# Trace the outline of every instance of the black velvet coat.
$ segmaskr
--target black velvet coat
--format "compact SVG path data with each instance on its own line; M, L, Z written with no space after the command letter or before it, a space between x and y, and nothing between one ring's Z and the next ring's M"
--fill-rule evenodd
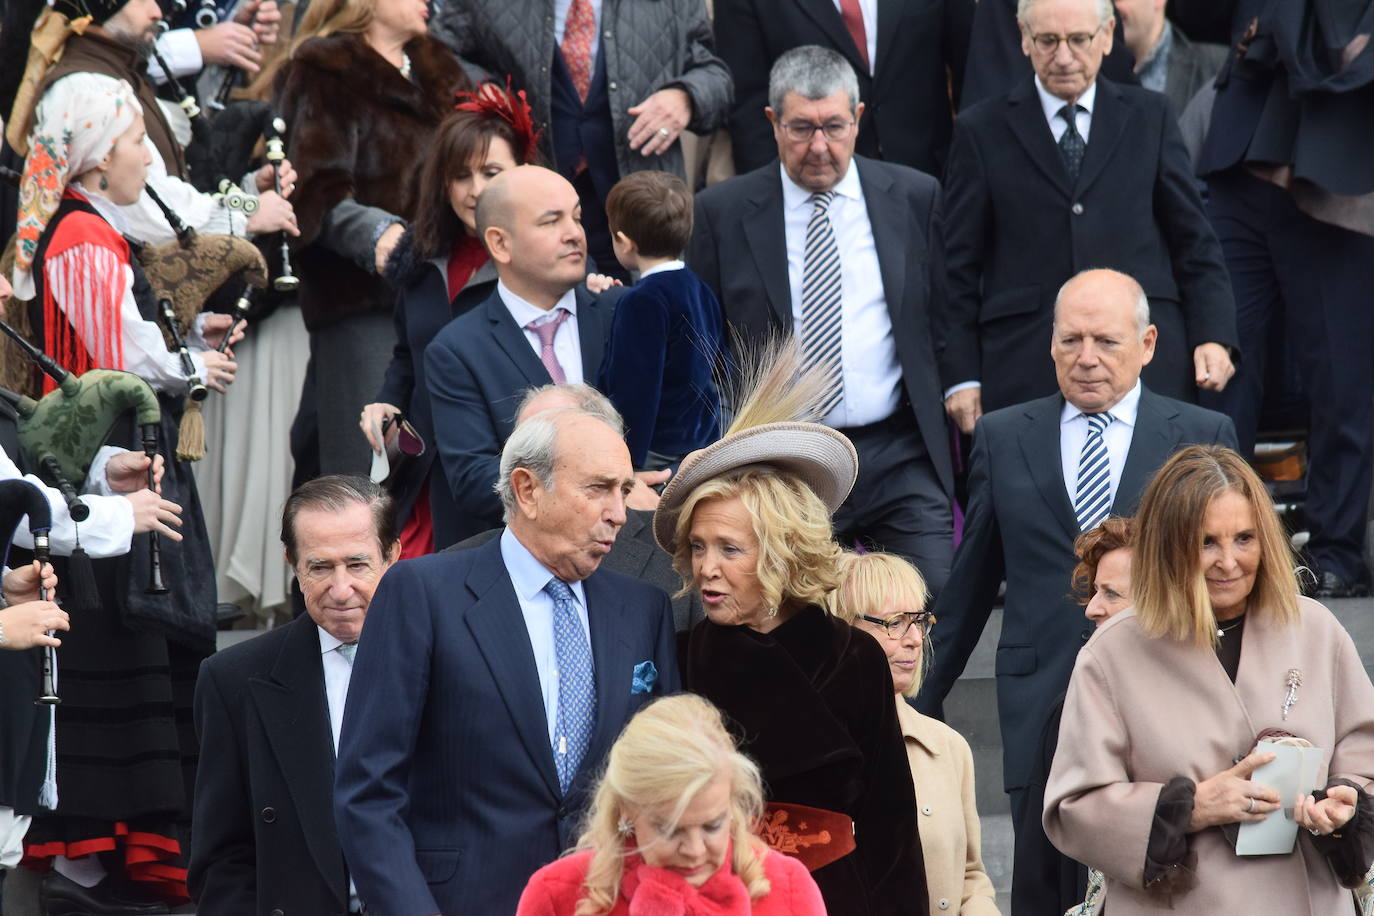
M723 710L742 741L742 750L761 765L767 801L792 803L841 812L854 818L856 850L813 873L831 916L909 916L927 913L927 895L911 776L892 698L893 688L885 654L872 637L811 606L766 635L742 626L722 626L704 620L680 639L680 666L684 688L707 698Z

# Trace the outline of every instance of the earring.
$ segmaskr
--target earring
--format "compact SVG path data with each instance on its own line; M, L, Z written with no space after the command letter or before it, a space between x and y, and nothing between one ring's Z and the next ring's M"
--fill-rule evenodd
M622 818L617 825L617 833L623 838L627 838L633 835L634 831L633 825L628 819Z
M99 180L99 188L103 191L109 189L109 184L106 176L102 173Z

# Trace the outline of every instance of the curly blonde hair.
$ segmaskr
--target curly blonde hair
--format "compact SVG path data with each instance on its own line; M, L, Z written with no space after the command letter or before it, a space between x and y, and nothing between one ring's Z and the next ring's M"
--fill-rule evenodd
M598 916L614 908L623 877L625 860L635 852L626 846L627 836L620 824L641 810L671 806L668 833L699 792L721 775L729 777L732 854L731 868L744 884L752 900L762 897L771 889L762 864L767 848L754 832L764 808L761 775L757 765L737 749L717 708L706 699L688 693L654 700L631 719L611 749L575 849L593 851L575 916Z
M839 585L841 548L833 541L831 518L822 500L795 475L769 466L750 466L701 483L685 500L677 516L673 565L685 583L679 595L687 593L692 586L692 545L689 537L695 509L708 501L739 499L748 513L759 548L756 572L766 608L775 609L790 604L825 605L830 594Z
M842 580L829 599L829 609L834 616L857 627L861 616L881 617L884 606L893 605L908 611L924 611L929 594L926 584L919 571L908 561L898 556L881 552L861 554L844 551L840 565ZM919 690L924 674L931 666L933 655L928 640L922 640L921 658L911 685L902 695L914 697Z

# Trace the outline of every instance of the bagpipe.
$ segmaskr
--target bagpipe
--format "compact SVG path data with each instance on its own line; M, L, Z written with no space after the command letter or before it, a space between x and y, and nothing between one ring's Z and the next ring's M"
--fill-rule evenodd
M29 528L33 541L33 554L41 569L50 559L49 534L52 526L51 507L45 494L29 481L20 478L0 481L0 536L4 537L8 546L21 518L27 516ZM36 704L52 706L61 702L57 692L55 648L47 646L44 650L40 691ZM40 586L40 600L52 600L47 589Z
M148 487L155 488L154 459L158 453L162 412L158 396L144 379L132 373L106 369L91 369L77 378L7 324L0 321L0 331L7 335L32 362L59 386L39 399L1 388L0 396L16 410L19 442L37 468L39 477L62 493L74 522L86 519L90 511L80 500L75 485L85 480L100 448L104 446L115 424L128 412L134 412L144 454L149 458ZM150 566L146 594L165 594L158 533L149 532Z

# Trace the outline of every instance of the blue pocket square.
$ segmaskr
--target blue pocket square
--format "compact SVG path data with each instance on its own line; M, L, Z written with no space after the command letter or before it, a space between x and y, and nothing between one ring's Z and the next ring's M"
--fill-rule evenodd
M652 693L658 679L658 672L652 660L647 660L636 665L633 670L632 679L632 695Z

